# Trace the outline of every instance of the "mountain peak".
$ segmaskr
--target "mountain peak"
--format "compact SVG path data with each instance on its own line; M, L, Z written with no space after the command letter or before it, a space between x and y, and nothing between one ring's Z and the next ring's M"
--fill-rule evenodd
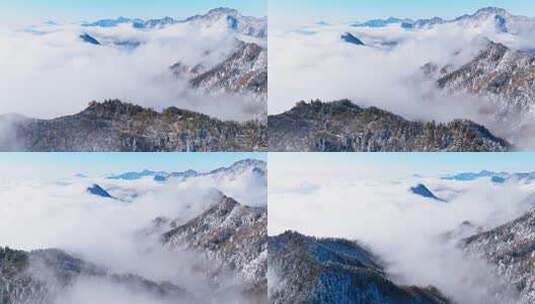
M98 196L105 198L112 198L112 196L105 190L100 186L97 184L93 184L93 185L87 188L87 191L92 194Z
M509 14L508 11L502 8L494 7L484 7L486 8L482 8L476 11L475 15L507 15Z
M421 183L414 187L411 187L411 192L425 198L430 198L439 201L444 201L433 194L433 192L423 184L422 185Z
M341 39L348 43L350 43L356 45L361 46L365 45L360 39L356 37L352 34L348 32L347 32L341 36Z
M215 8L208 11L206 15L236 15L240 13L235 9L230 8L226 7L218 7L220 8Z

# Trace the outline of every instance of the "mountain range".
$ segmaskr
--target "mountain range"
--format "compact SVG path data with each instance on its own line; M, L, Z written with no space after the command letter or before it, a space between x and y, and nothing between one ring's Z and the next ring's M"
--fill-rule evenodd
M123 180L137 180L146 177L152 177L160 181L169 179L170 178L177 178L184 180L193 177L205 176L222 177L236 178L235 177L249 172L256 174L261 177L266 178L266 162L264 161L252 159L247 159L236 162L228 167L222 167L208 172L202 173L191 169L181 172L172 172L160 171L144 170L140 172L128 172L120 174L108 176L108 179Z
M461 26L465 28L480 28L489 26L498 32L516 34L532 31L535 27L535 18L513 15L504 9L495 7L488 7L477 10L475 13L460 16L453 19L447 20L439 17L435 17L427 19L420 19L398 18L392 17L385 19L376 19L365 22L357 22L352 25L356 27L362 27L379 28L391 25L398 25L403 28L409 30L428 29L437 25L448 24L453 24Z
M116 27L122 25L127 25L137 29L149 30L152 29L159 29L176 24L188 24L199 27L214 27L225 26L228 30L245 35L260 38L265 38L267 34L267 18L258 18L241 15L238 11L234 9L221 7L213 9L203 15L197 15L181 20L177 20L171 17L167 17L156 19L145 20L137 18L131 18L121 17L114 19L104 19L91 22L86 22L81 25L85 27Z
M220 193L220 198L200 214L184 222L179 215L167 214L157 218L137 238L138 243L156 236L160 247L171 253L176 252L176 259L180 259L180 253L186 250L195 253L199 264L190 266L204 276L211 293L199 295L187 288L168 281L155 282L133 273L116 273L105 267L85 261L75 255L59 249L46 249L31 251L23 251L0 247L0 300L6 304L53 304L58 297L62 297L80 282L86 280L97 280L109 288L119 288L127 290L134 295L141 294L149 295L166 303L211 303L217 299L222 300L230 294L239 295L238 299L227 303L267 303L267 208L243 206L235 200ZM227 281L229 273L233 276L233 280Z
M449 175L441 178L445 180L464 181L472 181L485 178L491 179L490 180L495 183L504 183L508 181L514 181L526 183L526 184L535 181L535 172L520 172L516 173L502 172L496 172L487 170L483 170L479 172L465 172Z
M255 121L240 123L213 119L206 115L172 107L160 112L115 100L109 100L102 103L93 102L83 111L77 114L48 120L27 118L9 115L0 117L0 125L5 125L11 130L10 135L0 142L0 150L5 151L110 151L257 151L265 150L267 145L266 127L263 123Z
M378 151L424 151L428 152L437 151L507 151L511 149L511 145L504 140L493 135L484 127L467 120L456 120L446 124L439 124L432 122L423 122L409 121L401 117L374 107L362 108L347 100L324 103L318 100L309 103L299 102L293 109L278 115L268 116L269 144L270 151L312 151L316 152L345 151L373 152Z

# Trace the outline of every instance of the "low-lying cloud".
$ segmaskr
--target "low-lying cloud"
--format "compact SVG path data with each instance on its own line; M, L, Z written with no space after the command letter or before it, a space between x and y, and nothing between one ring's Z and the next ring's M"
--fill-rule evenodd
M223 177L219 179L204 177L182 181L171 178L165 182L158 182L150 178L130 181L80 176L60 180L48 178L39 179L36 173L29 179L3 180L0 186L0 246L7 246L14 249L28 250L58 248L73 254L88 262L101 266L113 273L123 274L131 273L156 282L170 282L192 293L195 298L211 303L217 300L226 303L244 303L238 287L241 283L234 273L221 272L218 263L198 252L178 249L171 251L162 246L160 235L153 222L155 218L162 217L174 220L181 226L219 202L223 193L245 204L265 206L266 182L249 175L235 176L230 180ZM61 291L55 304L74 303L134 303L167 304L169 300L141 289L132 289L102 277L81 276L71 287ZM109 192L113 198L104 198L86 191L94 182ZM217 292L212 278L205 274L218 270ZM46 275L44 271L34 269L34 275Z
M486 126L502 136L510 136L502 126L497 126L493 116L498 110L487 100L467 95L447 96L437 88L433 80L423 75L421 67L430 62L435 63L440 67L450 65L457 68L474 58L482 46L482 39L485 37L497 42L501 42L514 49L533 48L535 45L528 34L516 35L496 32L493 26L473 28L468 28L454 24L446 24L423 30L404 30L398 24L380 28L353 27L348 25L331 25L316 24L299 28L277 28L272 30L269 43L270 80L269 89L270 97L269 114L278 114L291 108L298 101L319 99L326 101L349 99L361 106L376 106L403 116L412 120L434 120L443 122L455 119L470 119ZM364 42L365 46L358 46L344 41L340 38L347 31Z
M339 237L355 240L370 247L385 262L387 271L395 282L403 285L434 286L459 303L515 303L516 295L501 279L496 277L491 266L482 261L470 258L457 246L459 241L482 230L494 228L523 214L534 206L530 198L535 185L512 182L496 184L487 179L468 182L445 181L438 177L396 176L395 172L389 172L386 178L383 166L374 169L384 173L378 178L369 167L347 167L342 170L332 166L331 175L325 176L323 167L319 165L304 167L287 163L270 166L269 201L269 235L276 235L287 230L295 230L305 234L321 237ZM411 192L410 188L420 183L425 184L435 195L448 201L444 202L422 197ZM468 223L473 227L470 231L462 231L463 223ZM303 184L308 189L314 186L314 192L303 191Z
M138 30L127 24L109 28L85 27L75 24L43 25L26 28L0 28L0 66L4 72L0 76L0 114L15 113L38 118L49 118L76 113L84 109L91 100L101 101L115 98L159 110L171 106L202 112L226 120L248 120L265 111L265 103L263 108L248 97L231 94L211 96L191 87L187 81L178 79L169 71L172 65L179 62L194 66L200 62L209 68L230 55L235 45L236 35L231 33L225 28L198 28L188 24L175 24L162 29ZM103 45L95 45L85 42L79 37L86 33Z

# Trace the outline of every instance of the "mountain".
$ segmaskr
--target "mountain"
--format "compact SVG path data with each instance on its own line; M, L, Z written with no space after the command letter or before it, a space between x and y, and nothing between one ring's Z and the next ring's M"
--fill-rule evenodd
M341 39L346 42L357 45L364 45L364 43L359 39L350 33L348 32L347 32L341 36Z
M427 198L433 199L439 201L445 202L445 201L435 196L432 191L427 188L424 184L418 184L417 186L413 187L410 188L411 192L422 197Z
M144 170L140 172L128 172L117 175L113 175L108 177L108 179L125 180L135 180L150 176L154 177L157 176L167 176L168 174L167 172L161 171Z
M112 197L108 192L98 185L97 184L93 184L92 186L87 188L87 191L91 194L105 198L112 198Z
M116 19L103 19L90 23L83 23L82 26L87 27L115 27L122 24L134 22L142 22L142 20L140 19L135 19L135 20L128 18L122 17L120 17Z
M503 172L502 173L498 173L486 170L481 170L483 171L473 173L471 172L465 172L447 176L446 176L441 179L447 180L468 181L475 180L480 178L491 177L493 176L507 174Z
M79 36L84 42L95 45L101 45L101 44L98 40L86 33L83 34Z
M116 27L124 24L128 24L134 28L139 29L147 29L162 28L179 22L170 17L166 17L159 19L151 19L146 21L142 19L136 18L134 19L130 18L121 17L114 19L104 19L89 23L83 23L82 26L85 27L105 27L103 28Z
M522 16L516 16L501 8L492 7L488 7L477 10L474 14L467 14L453 19L447 20L438 17L434 17L429 19L420 19L416 20L391 17L387 19L376 19L361 23L354 24L353 26L362 27L378 28L396 24L400 25L403 29L411 30L428 29L440 24L452 24L457 25L466 29L477 29L484 30L486 29L500 33L520 34L532 32L535 28L535 18L531 18Z
M237 41L237 46L234 52L223 61L207 71L201 64L191 67L179 62L175 63L171 68L174 75L180 78L184 78L188 80L194 88L200 88L209 92L218 92L237 93L246 94L250 93L261 99L267 99L267 49L260 46L254 43L248 43Z
M38 250L29 252L0 247L0 301L4 304L52 304L56 302L56 298L60 296L79 281L84 279L93 280L97 279L115 287L128 290L142 292L167 301L180 299L184 301L194 301L194 296L185 290L168 282L162 282L158 283L133 274L122 274L112 273L102 267L88 263L63 251L55 249Z
M287 232L278 236L269 238L269 251L268 266L270 270L270 285L269 292L270 302L275 304L292 303L333 303L402 304L451 303L439 291L431 287L426 288L399 286L389 278L375 255L355 242L339 239L319 239L305 236L295 232Z
M229 29L243 35L261 38L267 38L267 18L260 18L245 16L241 15L237 10L228 8L214 8L204 15L198 15L188 18L181 22L191 24L195 26L209 27L220 26L225 26Z
M464 240L461 245L469 255L481 258L491 264L494 268L496 273L513 286L520 293L520 298L516 303L535 303L535 278L533 275L535 251L535 211L532 210L526 214L506 224L486 232L475 235Z
M443 177L441 178L445 180L466 181L471 181L483 178L490 178L491 181L495 183L504 183L510 181L522 182L527 184L535 181L535 172L522 172L516 173L500 172L496 172L485 170L478 172L467 172L459 173Z
M535 54L527 52L512 50L502 44L488 41L476 57L456 70L444 73L436 82L438 87L450 94L466 93L473 94L484 98L497 107L496 114L496 119L510 121L513 117L530 115L535 109L535 89L533 77L535 73Z
M241 15L237 10L228 8L215 8L203 15L198 15L190 17L184 20L176 20L170 17L166 17L159 19L155 19L145 20L137 18L136 19L121 17L114 19L104 19L88 23L83 23L82 26L87 27L115 27L121 25L127 24L136 29L158 29L166 27L170 25L187 23L193 26L208 28L216 27L228 30L240 34L260 38L267 38L267 19L245 16Z
M144 177L151 176L161 181L171 177L184 179L201 176L212 176L220 178L223 177L228 177L232 179L239 175L249 172L255 173L264 177L266 176L266 162L264 161L252 159L246 159L244 160L238 161L228 167L222 167L209 172L201 173L194 170L188 170L181 172L170 172L160 171L144 170L140 172L128 172L117 175L112 175L107 178L109 179L124 180L136 180Z
M346 100L326 103L317 100L310 103L300 102L292 109L282 114L269 116L268 121L270 151L314 151L318 152L337 151L359 151L363 152L380 151L507 151L512 148L507 142L493 135L485 128L472 122L464 120L456 120L446 124L427 123L408 121L398 116L374 107L362 108Z
M379 28L394 24L411 23L414 21L410 19L403 19L392 17L390 17L386 19L373 19L365 22L359 23L355 23L351 26L358 27L362 27Z
M187 249L197 251L211 260L220 263L221 267L218 272L231 271L244 283L243 293L254 299L251 303L265 302L267 287L267 207L253 207L243 206L230 197L222 196L219 202L195 218L181 225L176 227L176 221L161 219L157 222L160 227L167 227L161 237L161 241L164 247L173 250L180 250ZM217 273L212 277L219 277Z
M267 174L267 164L265 161L253 159L246 159L237 162L228 167L222 167L211 171L204 175L209 175L219 178L226 177L232 180L241 175L248 173L253 173L261 177L266 178Z
M441 18L437 17L432 17L434 18L426 19L419 19L415 21L408 21L401 23L401 27L405 29L425 29L433 27L434 25L446 23L444 22L446 21Z
M109 100L102 103L92 102L86 110L74 115L61 117L49 120L31 119L18 120L14 122L9 120L11 128L17 142L0 142L0 150L7 151L14 149L25 151L181 151L254 151L265 150L267 145L266 134L266 127L260 122L252 121L244 123L226 122L211 118L206 115L172 107L166 109L160 113L153 110L115 100ZM0 125L7 119L0 115Z

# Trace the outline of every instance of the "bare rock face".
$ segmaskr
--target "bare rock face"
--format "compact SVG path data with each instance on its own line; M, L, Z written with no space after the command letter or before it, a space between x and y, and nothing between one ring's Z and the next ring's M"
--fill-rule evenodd
M291 232L287 232L283 234L269 239L269 293L270 303L278 304L289 303L334 303L400 304L451 303L439 291L431 287L427 288L398 286L387 277L378 260L371 252L354 242L340 239L318 239Z
M267 149L266 128L261 122L252 121L243 123L221 121L202 114L180 109L173 107L165 109L162 113L116 100L109 100L102 103L92 102L87 109L77 114L49 120L27 119L11 120L10 126L13 135L10 139L0 143L0 150L37 151L154 151L261 151ZM0 116L0 125L4 119Z
M267 267L267 207L253 207L243 206L231 198L223 196L219 202L197 217L182 225L173 228L176 223L170 222L171 229L164 233L161 238L164 246L172 250L194 250L221 265L221 271L229 270L237 275L244 285L244 292L257 301L265 302L267 289L267 281L266 277ZM161 218L157 224L162 225Z
M464 240L462 245L469 254L476 257L482 258L495 267L496 273L512 285L521 294L518 303L534 303L535 299L535 281L533 275L535 267L535 211L531 211L518 219L489 231L475 235Z
M361 152L392 151L405 152L412 151L450 151L454 152L469 151L479 152L486 151L506 151L511 149L510 145L504 140L493 135L485 128L470 121L464 120L455 120L447 124L427 123L408 121L398 116L374 107L364 109L346 100L326 103L314 100L310 103L300 102L293 109L279 115L269 116L268 121L270 151L314 151L318 152L337 151L357 151Z
M7 304L53 304L57 298L74 285L80 279L100 279L112 285L138 292L140 291L162 299L182 299L182 301L194 301L193 296L183 289L168 282L157 283L132 274L120 274L110 273L106 269L93 265L59 250L54 249L40 250L29 252L14 250L7 248L0 248L0 302Z

